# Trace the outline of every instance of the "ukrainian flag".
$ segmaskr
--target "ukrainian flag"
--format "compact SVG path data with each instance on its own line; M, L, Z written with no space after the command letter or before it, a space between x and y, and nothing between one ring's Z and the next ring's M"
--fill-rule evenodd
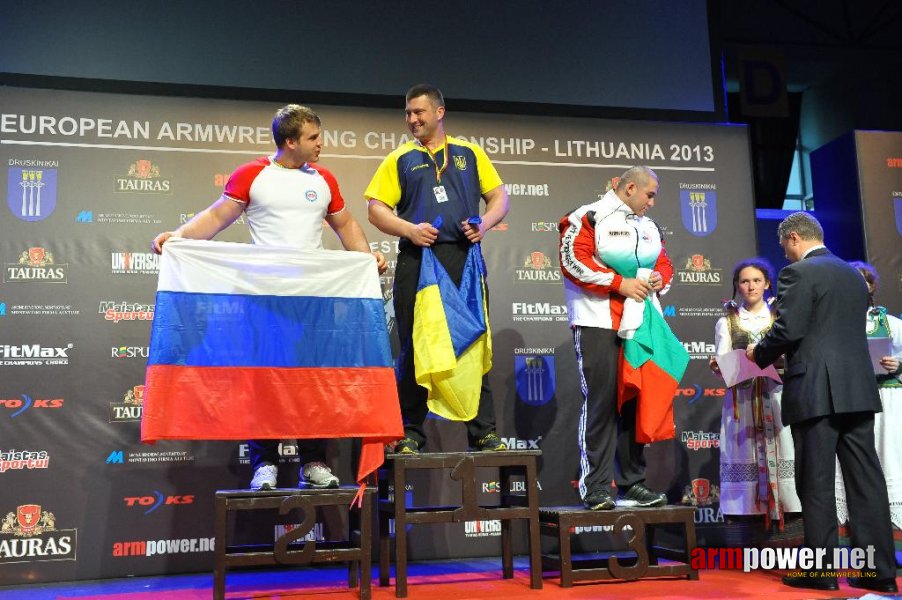
M459 289L428 247L423 249L420 276L414 309L413 344L416 383L428 389L427 406L434 413L449 420L467 421L476 417L483 375L491 369L492 361L491 336L485 292L485 270L479 243L470 247Z

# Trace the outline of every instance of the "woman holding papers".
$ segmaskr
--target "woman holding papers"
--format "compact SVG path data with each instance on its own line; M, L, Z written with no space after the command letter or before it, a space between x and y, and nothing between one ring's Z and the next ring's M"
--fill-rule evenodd
M891 519L895 529L902 529L902 447L897 436L902 422L902 369L900 365L902 357L902 320L889 314L885 307L875 305L874 296L880 279L873 266L863 262L852 262L865 279L868 289L871 307L868 311L866 324L868 337L871 344L872 354L883 412L875 414L874 431L876 449L885 476L889 498ZM837 515L840 523L846 523L849 517L841 471L837 468L836 481Z
M753 365L743 356L737 358L727 354L758 342L773 323L773 267L765 260L758 257L741 261L733 270L733 298L740 297L740 304L732 299L724 304L726 314L715 324L715 346L718 357L710 360L711 370L726 377L729 386L724 398L720 437L720 507L725 515L765 515L765 525L769 528L771 521L776 521L782 530L784 512L800 512L801 506L795 489L793 443L789 428L782 425L780 404L782 385L770 377L763 376L758 368L744 368ZM759 375L741 375L752 370ZM749 364L740 363L736 369L736 361L744 361ZM727 362L732 367L728 375ZM723 361L723 370L717 359Z

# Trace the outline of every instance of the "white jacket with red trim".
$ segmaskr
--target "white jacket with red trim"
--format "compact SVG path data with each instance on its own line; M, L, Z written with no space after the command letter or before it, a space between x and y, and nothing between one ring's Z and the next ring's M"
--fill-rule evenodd
M654 265L654 269L662 275L664 286L660 292L651 296L653 305L660 311L658 296L668 291L673 274L673 267L666 253L659 228L651 218L637 215L611 190L598 201L578 208L560 221L560 263L564 279L570 326L584 326L611 329L619 329L625 297L617 293L624 278L609 265L634 264L638 266Z

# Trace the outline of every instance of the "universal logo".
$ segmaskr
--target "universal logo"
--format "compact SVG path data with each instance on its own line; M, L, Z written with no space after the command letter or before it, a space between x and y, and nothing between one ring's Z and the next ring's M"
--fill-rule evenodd
M159 264L160 256L150 252L113 252L111 255L111 272L114 274L137 274L154 275L159 273Z

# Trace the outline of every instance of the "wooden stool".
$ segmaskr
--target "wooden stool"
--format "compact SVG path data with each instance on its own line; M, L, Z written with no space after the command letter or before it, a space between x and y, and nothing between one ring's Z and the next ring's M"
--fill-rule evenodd
M616 508L612 510L591 511L580 507L564 507L544 508L539 511L542 534L558 537L560 547L559 555L542 554L543 566L546 570L559 570L561 587L571 587L574 581L617 579L633 580L645 577L672 576L687 576L691 580L698 580L698 571L692 568L690 555L696 544L694 517L695 507L667 506L659 508ZM629 549L636 553L633 565L623 565L624 559L613 556L609 559L583 560L573 560L571 550L571 536L575 526L604 526L613 526L614 534L621 534L628 525L632 530L628 543ZM654 546L655 528L667 525L682 525L684 548L677 550ZM674 559L678 564L658 565L658 558ZM589 566L579 567L580 562Z
M349 532L348 541L306 542L297 550L289 549L289 544L303 539L313 528L316 522L316 507L332 506L349 507L358 490L357 486L347 486L334 489L280 489L261 491L239 490L220 490L215 493L215 541L214 600L223 600L225 595L225 574L227 568L240 566L289 565L320 563L348 562L348 587L357 587L359 572L360 599L367 600L371 597L372 507L375 490L371 487L366 489L360 511L349 510ZM300 526L277 539L274 544L247 546L228 546L228 514L253 510L277 510L282 516L293 510L299 510L302 518Z
M379 559L380 571L379 586L388 586L391 545L389 521L393 517L395 524L395 595L399 598L407 597L407 524L447 523L477 520L500 520L502 536L502 572L505 579L513 578L513 550L511 524L512 519L524 519L528 520L531 589L542 589L538 514L537 457L542 454L539 450L515 451L403 454L388 454L379 481L378 507L380 548ZM462 498L459 506L406 507L405 493L408 471L415 469L450 469L450 479L461 482ZM501 488L501 506L485 507L479 505L477 499L476 468L493 467L499 469ZM525 476L526 496L510 494L511 477ZM394 497L390 498L388 485L393 485Z

